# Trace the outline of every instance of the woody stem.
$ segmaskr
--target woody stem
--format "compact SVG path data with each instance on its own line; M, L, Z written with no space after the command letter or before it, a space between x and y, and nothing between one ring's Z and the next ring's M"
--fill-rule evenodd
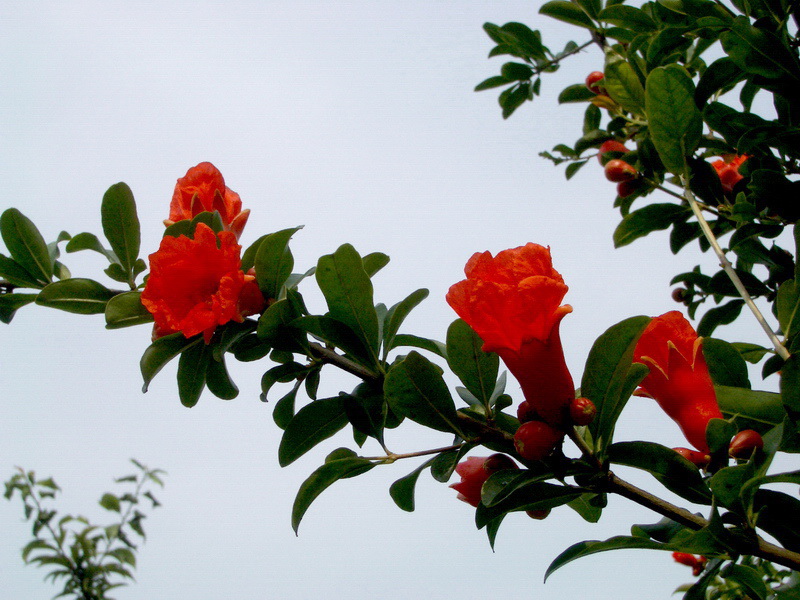
M698 222L705 237L708 241L719 259L720 265L729 277L742 298L771 341L777 353L785 360L789 359L790 354L780 341L751 297L717 240L701 211L697 201L689 186L688 177L682 177L684 185L684 195Z

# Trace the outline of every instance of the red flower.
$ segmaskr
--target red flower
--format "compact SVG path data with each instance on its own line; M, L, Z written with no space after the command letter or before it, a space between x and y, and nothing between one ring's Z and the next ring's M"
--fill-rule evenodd
M678 552L673 552L672 556L675 561L681 564L691 567L693 571L693 575L697 576L701 574L707 561L706 557L700 556L696 556L688 553Z
M707 452L706 428L710 419L723 417L718 406L713 385L701 348L702 340L687 320L677 311L671 311L661 316L653 318L639 340L634 352L634 360L650 367L650 372L641 383L641 388L650 396L655 399L663 410L679 425L688 441L700 451Z
M736 156L727 160L723 158L713 162L712 164L718 175L724 191L728 194L732 193L734 185L744 178L739 172L739 167L750 157L746 155Z
M249 209L242 211L242 205L239 195L226 186L221 172L212 164L208 162L203 162L189 169L184 177L178 179L176 185L170 207L169 219L164 222L168 226L180 220L191 219L199 213L218 211L221 217L226 230L231 230L239 238L249 216Z
M514 376L518 379L529 407L543 420L556 426L564 424L569 403L574 397L574 385L565 362L559 334L559 325L562 318L573 310L570 305L560 305L568 289L559 273L553 269L549 248L531 243L524 246L502 251L493 258L490 252L475 253L465 267L467 279L453 285L447 295L447 301L457 314L472 327L484 342L483 349L498 353Z
M501 470L518 469L518 465L509 457L503 454L495 454L489 457L470 457L456 466L456 473L461 476L461 482L449 486L459 493L457 498L475 507L480 503L482 486L493 473Z
M198 223L193 239L182 235L178 237L166 236L162 239L159 250L149 256L151 271L141 297L142 304L155 318L154 336L158 337L180 331L188 338L202 332L206 343L210 342L216 327L232 321L242 322L245 316L261 312L266 304L253 276L240 271L240 248L233 233L223 231L218 236L206 224Z

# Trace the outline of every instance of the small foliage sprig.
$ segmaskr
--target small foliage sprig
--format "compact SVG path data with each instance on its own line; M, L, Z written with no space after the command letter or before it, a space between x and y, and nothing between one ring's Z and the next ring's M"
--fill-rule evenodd
M86 516L63 515L58 519L58 511L49 505L61 489L52 478L37 479L35 472L17 467L17 471L5 484L5 498L9 500L18 492L24 508L25 520L32 522L32 540L22 548L22 557L25 563L49 569L44 579L53 583L63 581L63 589L55 598L70 596L82 600L112 600L106 595L111 589L126 585L125 580L134 580L132 571L136 566L136 545L131 540L134 533L144 540L145 534L142 523L146 515L139 507L143 497L149 500L151 509L161 505L149 488L154 484L163 488L162 476L165 472L159 469L151 469L131 458L139 472L114 480L129 489L118 495L107 491L98 502L105 509L118 514L119 518L110 524L103 526L92 523Z

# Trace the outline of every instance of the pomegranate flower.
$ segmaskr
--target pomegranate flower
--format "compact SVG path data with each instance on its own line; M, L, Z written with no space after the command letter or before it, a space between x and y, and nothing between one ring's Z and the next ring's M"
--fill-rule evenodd
M452 308L482 338L484 351L496 352L519 382L530 409L542 420L553 426L561 426L566 422L569 403L574 397L573 381L565 362L559 334L559 325L562 318L572 311L572 307L561 303L568 289L559 273L553 268L549 248L530 243L524 246L499 252L494 258L489 251L471 256L465 268L467 279L455 284L450 288L446 298Z
M141 297L141 302L155 318L154 336L158 337L180 331L188 338L203 332L205 342L209 344L217 326L233 321L242 322L246 316L262 312L266 304L253 275L247 275L241 271L240 247L236 242L236 237L232 232L222 231L218 237L210 227L200 222L195 229L194 239L182 235L178 237L166 236L162 239L159 250L149 256L151 271Z
M717 402L714 387L701 349L702 340L691 325L679 311L671 311L663 315L653 318L640 337L634 352L634 361L642 363L650 368L650 372L641 383L642 390L657 401L662 410L679 425L686 439L697 449L703 452L709 451L706 439L706 429L710 418L723 418Z
M734 187L743 177L739 172L740 167L749 157L746 155L738 155L726 160L725 158L714 161L711 166L717 171L723 189L726 194L731 194Z
M189 169L184 177L178 179L170 206L169 218L164 223L168 226L182 220L191 219L201 212L208 212L219 211L225 229L233 232L239 238L249 216L249 209L243 211L239 195L226 186L221 172L212 164L208 162L203 162Z

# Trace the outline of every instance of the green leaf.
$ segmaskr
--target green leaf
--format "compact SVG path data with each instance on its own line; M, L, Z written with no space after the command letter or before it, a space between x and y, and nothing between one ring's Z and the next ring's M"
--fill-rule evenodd
M729 564L720 571L720 575L727 580L740 585L750 598L758 598L761 600L766 600L767 596L767 588L763 580L760 572L750 567L736 564Z
M144 352L140 361L140 368L144 381L142 392L147 392L149 384L158 372L170 361L189 347L197 344L202 343L202 337L196 336L187 339L182 333L178 332L155 340Z
M795 336L800 329L800 288L795 280L791 279L782 283L778 291L776 302L777 315L782 331L787 338L791 338Z
M449 326L447 334L447 357L449 366L464 384L467 389L486 406L488 406L496 383L499 366L499 358L497 354L482 351L483 341L465 321L457 319Z
M611 463L620 464L644 470L650 473L670 491L695 504L711 505L711 494L702 477L697 467L670 448L651 442L635 441L633 442L619 442L611 445L608 449L608 458Z
M288 245L291 238L301 227L286 229L267 235L261 242L256 253L254 263L256 274L256 280L261 291L265 298L274 299L279 298L281 289L289 276L291 275L294 264L294 260Z
M580 542L571 546L561 553L550 565L545 574L545 581L558 569L579 558L604 551L624 549L645 549L670 550L671 548L663 544L639 537L625 536L616 536L604 541L593 540Z
M515 511L538 510L546 510L569 503L580 497L584 490L569 486L559 485L543 482L535 482L520 487L501 501L496 503L489 507L479 503L475 514L476 526L480 529L495 519L509 512Z
M437 481L441 483L445 483L449 480L458 464L461 460L469 451L473 446L469 444L464 444L456 450L449 450L441 452L435 456L431 464L431 476Z
M701 114L694 101L695 89L690 76L683 67L673 64L651 70L647 78L645 96L647 117L652 140L665 167L674 174L681 175L685 172L685 157L692 154L700 141L703 123Z
M330 345L340 349L352 358L363 364L373 365L372 356L359 335L344 323L334 318L327 316L318 316L314 315L297 318L291 325L297 327Z
M747 364L735 347L726 341L713 338L704 338L702 342L702 352L708 367L714 385L730 386L736 388L750 388L750 382L748 376Z
M697 85L695 93L695 102L698 107L704 105L715 94L724 88L734 85L743 79L745 75L739 67L727 57L722 57L710 64L703 73Z
M416 352L411 352L406 358L392 366L385 379L384 391L387 401L394 412L430 428L451 433L459 433L455 405L439 368Z
M698 335L702 337L709 337L718 326L731 323L739 316L744 305L744 300L732 300L725 304L711 309L704 314L699 323L697 329Z
M796 61L781 40L770 32L753 26L748 18L744 16L739 16L734 19L729 30L721 33L720 38L723 48L733 62L741 69L749 74L761 76L770 79L786 78L793 81L793 86L800 82Z
M82 232L72 237L66 245L65 249L67 253L72 253L84 250L91 250L100 254L107 258L111 262L115 262L118 260L114 253L104 247L99 240L96 235L86 232Z
M425 350L435 354L446 359L446 345L438 341L409 334L397 334L394 339L393 348L402 347L413 347Z
M645 105L645 91L639 78L631 64L612 51L607 51L606 56L603 84L610 97L627 111L636 114L643 114Z
M383 353L385 361L387 354L393 347L395 337L400 327L409 313L429 295L429 290L422 288L413 292L402 301L392 306L388 311L386 317L386 324L383 330L382 336L384 341L384 348Z
M41 234L34 224L18 210L14 208L9 208L0 215L0 233L12 259L39 283L50 283L53 273L53 266L47 246Z
M611 327L596 340L588 356L581 384L581 394L591 400L597 408L597 415L589 427L597 452L602 455L605 449L611 442L616 421L635 388L648 371L645 366L632 363L634 349L642 332L649 323L651 318L644 316L629 318Z
M596 25L582 9L577 5L566 0L553 0L543 4L539 9L539 13L567 23L592 30L596 29Z
M107 510L116 512L120 512L121 508L119 498L114 495L109 493L105 493L101 498L99 502L100 506L101 506Z
M368 275L371 278L387 265L390 261L390 257L384 253L378 252L373 252L362 257L363 266L365 271Z
M616 228L613 235L614 244L616 248L630 244L635 240L645 236L654 231L667 229L673 224L686 218L690 213L690 209L684 206L668 203L655 203L627 214Z
M638 32L649 32L657 29L657 25L647 13L640 9L625 5L612 5L601 11L598 17L600 21L608 23Z
M0 277L19 287L39 289L43 287L46 283L38 280L30 273L15 261L0 253Z
M580 102L587 102L596 96L583 84L575 84L567 87L559 94L558 101L559 104Z
M0 321L7 324L10 323L14 315L18 309L28 304L35 302L37 294L10 293L8 294L0 294Z
M326 489L335 482L341 479L353 477L366 472L373 468L376 464L354 455L350 457L340 458L328 461L314 472L299 488L292 510L292 526L296 534L301 521L307 510L314 500Z
M224 355L217 359L213 357L207 362L206 377L205 383L211 393L217 397L226 400L230 400L236 398L239 392L238 388L231 378L226 366Z
M390 487L390 496L398 507L403 510L409 512L413 512L415 508L415 501L414 497L415 487L421 472L430 466L434 459L430 459L421 465L409 474L395 481Z
M106 329L117 329L142 324L153 322L153 316L142 304L140 299L141 295L141 291L132 291L116 295L109 300L105 308Z
M491 89L512 83L512 82L502 76L494 76L488 78L482 82L477 85L473 90L477 92L486 90Z
M734 387L715 385L716 396L720 409L726 417L735 417L741 428L751 428L763 431L781 423L786 416L780 394L764 391L756 391L739 387ZM742 420L746 422L746 426L741 425Z
M342 429L348 422L345 412L344 401L341 396L318 400L302 407L288 424L285 430L279 447L278 456L280 466L284 467L290 464L321 442L329 438Z
M187 347L181 354L178 365L177 377L179 396L182 404L190 408L196 405L206 384L206 376L209 362L213 361L212 350L204 343L199 343Z
M99 283L91 279L73 278L51 283L44 287L36 299L37 304L77 314L97 314L105 312L106 304L116 294Z
M602 508L591 503L591 500L597 496L596 494L587 493L566 504L581 516L586 521L590 523L596 523L600 520L602 513Z
M127 273L131 273L139 254L140 246L140 226L133 194L127 184L120 182L110 187L104 195L101 206L101 218L104 233L114 253Z
M377 315L373 301L373 287L360 256L350 244L343 244L334 254L322 256L319 260L316 273L316 279L328 305L329 316L342 322L355 332L370 351L375 365L378 364L377 355L379 344L379 328Z

